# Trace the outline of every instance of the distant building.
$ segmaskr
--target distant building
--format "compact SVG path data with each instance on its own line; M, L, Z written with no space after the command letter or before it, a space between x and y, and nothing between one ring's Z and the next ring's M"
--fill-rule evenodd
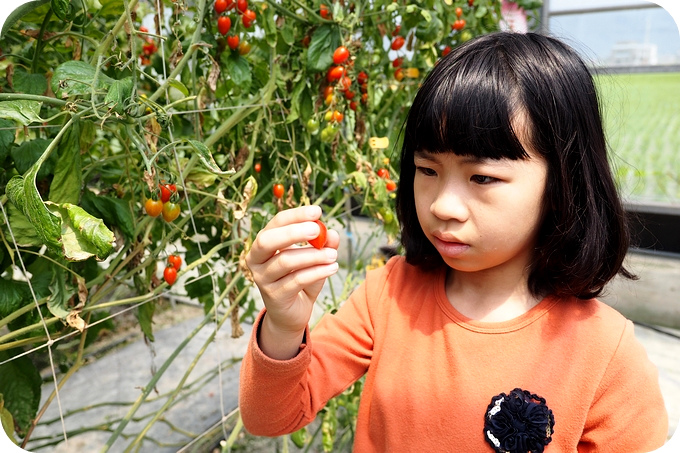
M630 42L617 42L612 48L611 53L607 60L608 65L613 66L627 66L658 65L657 44Z

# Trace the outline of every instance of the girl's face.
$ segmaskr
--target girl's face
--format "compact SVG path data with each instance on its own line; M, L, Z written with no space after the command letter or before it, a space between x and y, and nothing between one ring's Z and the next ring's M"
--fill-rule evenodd
M415 153L414 161L416 169L414 183L414 195L417 214L421 228L448 266L458 271L473 272L490 270L508 272L525 281L541 217L542 200L546 185L547 163L542 156L528 150L529 158L514 160L509 159L491 160L446 153L435 154L424 151Z

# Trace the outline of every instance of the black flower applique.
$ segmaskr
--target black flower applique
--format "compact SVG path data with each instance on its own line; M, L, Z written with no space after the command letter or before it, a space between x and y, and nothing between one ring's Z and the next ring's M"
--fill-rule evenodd
M555 423L553 414L546 404L546 400L523 389L515 388L508 396L504 393L493 397L487 409L485 417L484 437L496 453L542 453L545 446L551 442Z

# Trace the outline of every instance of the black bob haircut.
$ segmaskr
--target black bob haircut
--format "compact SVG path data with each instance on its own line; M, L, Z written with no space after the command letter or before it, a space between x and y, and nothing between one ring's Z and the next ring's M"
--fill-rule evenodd
M433 153L448 153L494 159L524 159L529 157L518 137L518 133L533 151L544 156L549 167L542 209L542 217L528 278L529 289L536 296L574 297L588 299L598 296L607 282L619 273L628 278L636 278L622 266L630 241L627 219L609 165L597 93L589 70L573 49L556 39L539 34L498 32L472 39L456 48L433 68L416 95L403 130L400 182L396 200L396 205L407 262L425 269L434 269L445 263L423 233L416 214L413 186L415 173L414 152L424 150ZM524 119L524 131L513 130L513 121L519 116Z

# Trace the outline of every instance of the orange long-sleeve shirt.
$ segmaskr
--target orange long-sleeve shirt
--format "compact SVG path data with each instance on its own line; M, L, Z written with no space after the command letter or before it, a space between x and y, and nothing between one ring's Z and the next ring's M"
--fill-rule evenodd
M668 418L658 383L658 372L634 336L632 323L611 308L597 301L546 299L520 317L505 322L489 323L468 319L455 310L445 295L445 270L427 273L409 265L401 257L391 259L385 267L369 272L365 281L335 315L325 315L292 360L278 361L265 356L258 347L256 336L264 311L260 314L241 368L240 407L244 425L252 434L274 436L292 432L311 422L325 403L367 373L359 411L354 448L358 452L492 452L484 433L485 414L492 397L519 387L544 398L555 419L554 432L545 452L648 452L662 446L667 436Z

